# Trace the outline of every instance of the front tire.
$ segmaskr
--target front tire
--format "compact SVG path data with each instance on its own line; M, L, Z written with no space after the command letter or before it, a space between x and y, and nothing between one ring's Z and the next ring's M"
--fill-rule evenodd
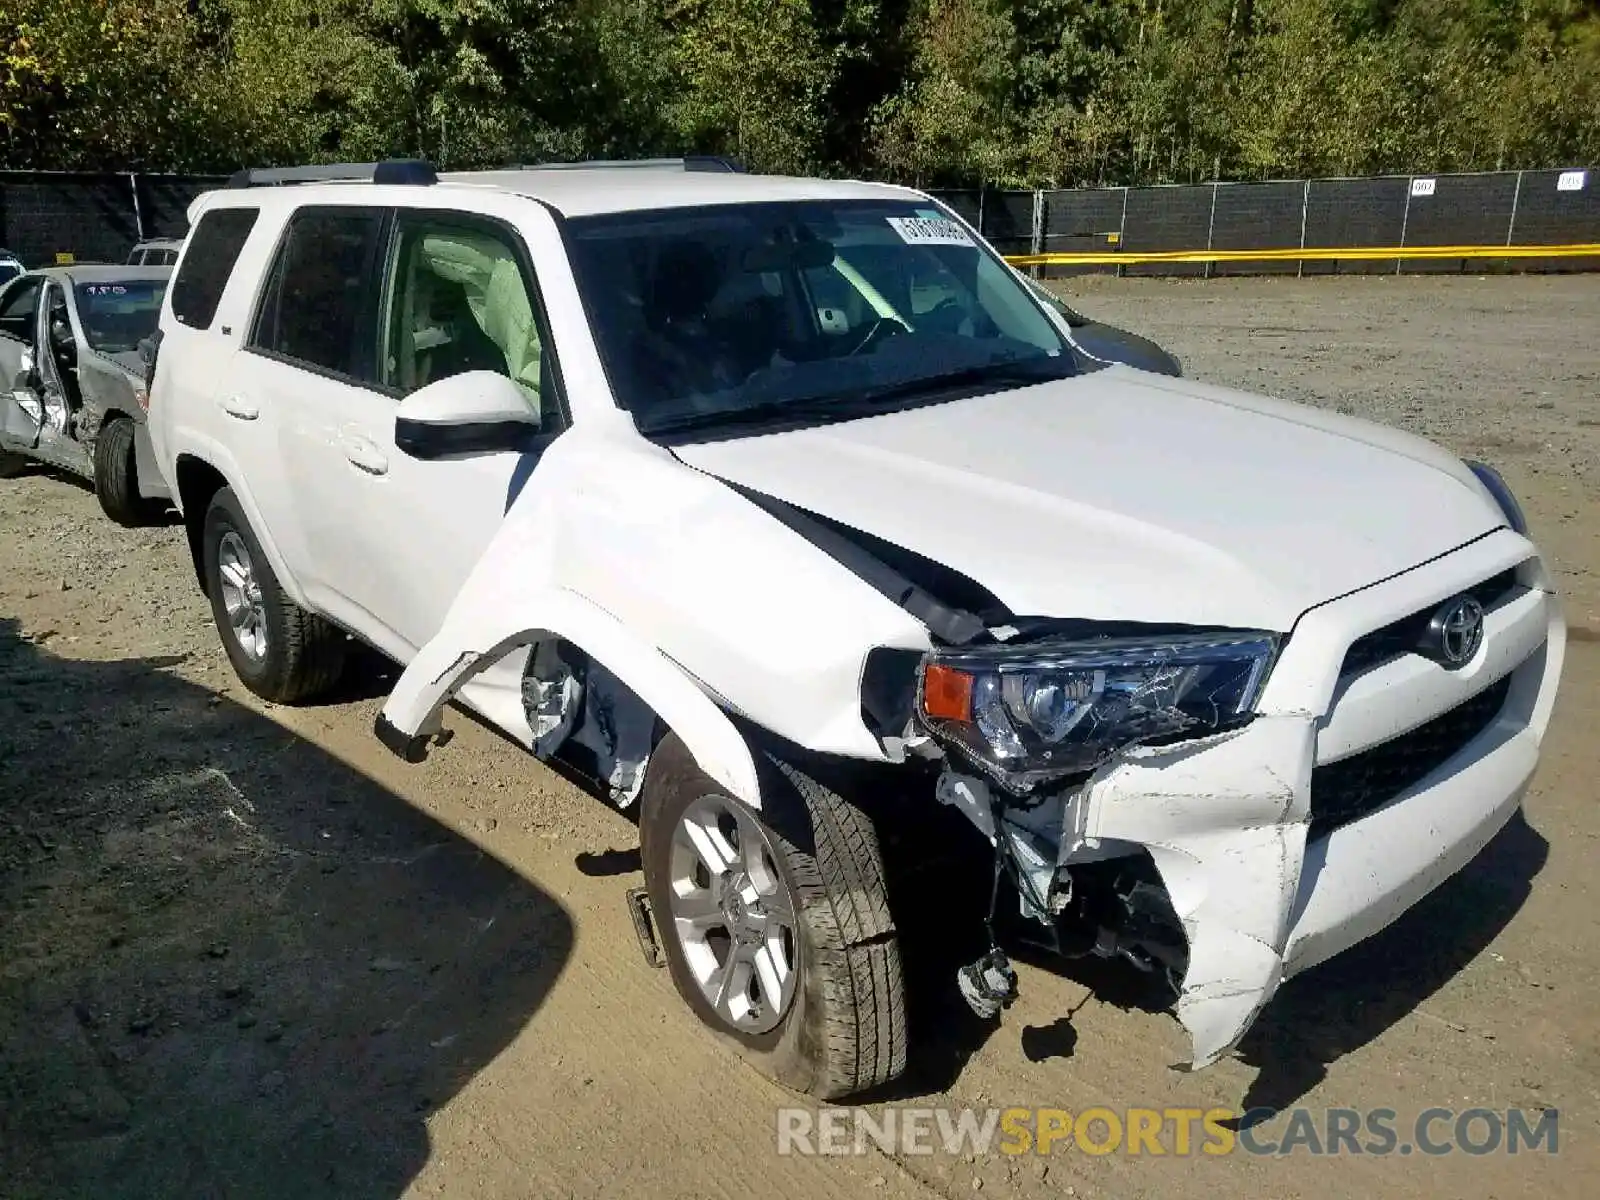
M136 429L133 421L126 417L113 417L102 425L94 446L94 488L101 507L106 516L119 525L132 528L154 524L165 512L166 504L144 498L138 492L135 444Z
M702 1022L738 1049L762 1073L787 1088L822 1099L836 1099L883 1085L903 1072L906 1059L906 1024L900 960L875 832L864 812L796 766L774 759L763 760L762 811L756 814L703 773L677 735L667 734L651 757L641 797L642 860L650 899L674 986Z
M223 487L215 494L205 515L202 536L204 579L220 638L240 680L256 695L269 702L291 704L309 700L331 689L342 673L346 647L345 634L322 618L301 608L284 594L232 488Z

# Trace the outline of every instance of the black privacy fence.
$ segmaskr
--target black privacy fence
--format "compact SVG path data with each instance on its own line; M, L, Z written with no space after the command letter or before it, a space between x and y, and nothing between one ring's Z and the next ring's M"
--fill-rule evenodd
M1600 172L1579 167L1529 171L1037 191L948 191L936 195L982 231L999 251L1049 276L1094 272L1176 275L1480 272L1495 270L1576 271L1600 269Z
M221 177L150 174L95 174L0 171L0 244L30 268L64 262L121 262L138 241L157 238L182 238L187 231L186 209L197 195L226 181Z
M1045 275L1103 272L1173 275L1396 273L1511 270L1560 271L1600 269L1600 172L1580 167L1513 172L1029 191L949 191L935 193L981 230L1001 252ZM0 245L31 267L67 261L122 261L138 240L185 235L187 207L197 195L226 181L220 176L0 171Z

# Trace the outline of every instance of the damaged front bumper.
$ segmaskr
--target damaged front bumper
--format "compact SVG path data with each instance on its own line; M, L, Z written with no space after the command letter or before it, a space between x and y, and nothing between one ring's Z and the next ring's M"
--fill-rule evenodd
M1504 530L1416 571L1307 613L1287 642L1250 726L1194 742L1128 749L1062 798L1055 870L1069 877L1079 864L1140 852L1149 854L1187 939L1188 953L1176 1013L1192 1040L1191 1068L1208 1066L1234 1048L1283 981L1381 930L1473 858L1516 811L1536 765L1564 656L1565 626L1545 572L1526 539ZM1465 667L1451 671L1412 653L1344 673L1347 651L1362 638L1514 569L1516 584L1487 608L1482 648ZM1037 817L1016 826L1002 808L1000 833L1039 846ZM1348 803L1353 782L1368 781L1355 810Z

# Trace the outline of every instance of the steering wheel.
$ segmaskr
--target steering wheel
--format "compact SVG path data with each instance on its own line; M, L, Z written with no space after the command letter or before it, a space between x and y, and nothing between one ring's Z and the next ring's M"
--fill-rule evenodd
M869 326L853 348L848 351L848 356L857 356L875 348L889 336L896 336L906 332L905 325L891 318L878 317Z
M959 302L952 298L946 298L919 319L919 326L941 333L960 334L962 325L968 320L968 312Z

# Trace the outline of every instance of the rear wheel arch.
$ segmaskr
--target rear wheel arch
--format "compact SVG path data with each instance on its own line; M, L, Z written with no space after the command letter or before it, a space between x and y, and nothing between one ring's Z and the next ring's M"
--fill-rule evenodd
M344 668L346 635L321 617L302 608L285 593L241 503L231 486L214 492L201 519L203 572L218 634L239 678L253 693L272 703L295 704L324 694L336 684Z
M203 531L207 511L215 493L230 485L222 472L208 462L194 455L185 454L178 457L175 468L178 499L182 513L196 578L203 593L209 594L204 565Z

